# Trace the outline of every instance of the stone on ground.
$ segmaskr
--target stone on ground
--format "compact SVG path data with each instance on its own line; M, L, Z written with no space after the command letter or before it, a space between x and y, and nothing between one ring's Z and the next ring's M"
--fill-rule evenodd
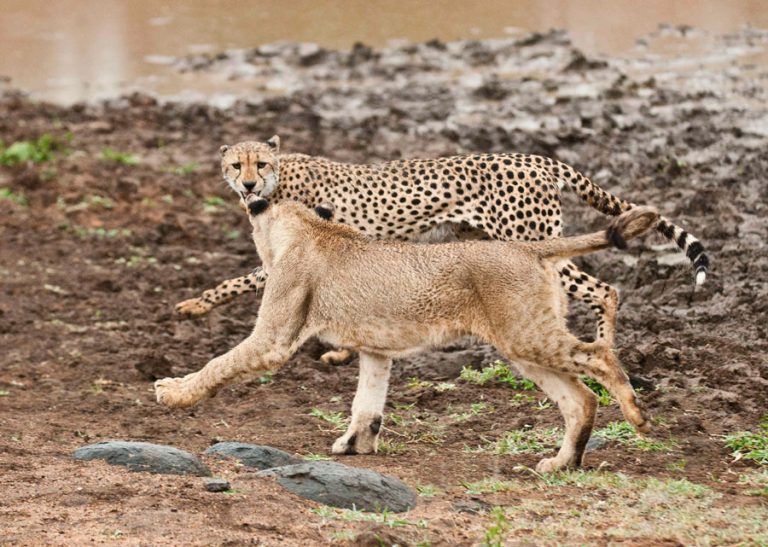
M211 472L195 455L174 447L143 442L121 441L105 441L81 447L75 450L73 454L74 458L80 460L88 460L101 459L112 465L122 465L133 471L141 471L162 474L168 474L210 476Z
M205 454L230 457L237 459L247 466L263 470L275 467L280 467L300 463L304 461L288 453L272 447L236 442L220 442L206 449Z
M380 511L403 512L414 508L416 504L416 493L399 479L381 474L371 470L351 467L336 462L324 461L301 463L262 471L257 475L275 477L278 483L296 495L331 506L368 511Z
M226 491L230 489L230 483L226 479L218 478L211 478L205 480L204 485L205 489L210 492L222 492Z

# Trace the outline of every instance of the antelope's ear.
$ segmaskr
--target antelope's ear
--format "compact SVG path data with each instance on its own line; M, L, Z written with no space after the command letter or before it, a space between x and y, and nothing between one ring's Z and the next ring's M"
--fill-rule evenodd
M275 152L279 152L280 140L279 136L275 135L270 138L270 139L266 141L266 144Z
M329 221L333 219L334 212L334 208L332 204L324 203L314 208L317 215L323 219Z
M231 148L227 145L222 145L219 149L220 155L222 156Z

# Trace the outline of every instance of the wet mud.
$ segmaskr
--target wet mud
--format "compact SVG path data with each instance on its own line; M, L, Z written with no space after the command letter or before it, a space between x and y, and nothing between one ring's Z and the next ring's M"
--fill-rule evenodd
M331 367L318 360L326 347L311 341L274 376L223 390L216 398L187 411L169 411L153 402L152 379L194 371L247 336L258 312L259 296L247 295L199 320L176 317L173 304L259 265L244 216L219 174L216 151L221 144L280 135L283 149L356 162L465 153L515 151L553 156L571 164L620 197L653 206L702 240L713 262L706 284L696 289L686 257L658 238L581 259L584 269L622 290L617 345L623 365L642 388L641 398L657 421L652 437L677 440L675 448L662 453L633 451L613 443L587 455L585 463L634 476L685 477L716 489L730 505L757 503L735 486L735 476L751 464L734 460L721 435L755 427L768 407L768 178L768 66L755 60L768 49L768 32L749 30L714 40L711 52L673 61L648 52L631 59L590 58L574 48L564 33L533 34L517 39L409 45L377 50L360 45L345 53L293 44L177 60L179 71L211 71L252 85L248 95L217 104L161 102L142 93L69 108L31 101L9 88L0 97L0 138L6 145L50 134L56 143L50 161L0 166L0 357L0 537L11 543L124 540L133 543L267 544L328 543L334 527L268 479L255 478L233 463L203 458L213 471L233 483L234 494L211 494L196 479L141 475L71 460L72 449L92 441L126 439L171 444L198 454L217 441L229 440L274 446L299 455L326 454L338 433L332 424L309 415L314 408L347 414L355 387L357 360ZM446 494L420 500L412 519L428 518L428 528L379 529L369 522L351 525L355 535L450 544L477 542L490 521L481 515L454 512L452 505L470 498L459 485L491 476L537 480L515 466L534 466L540 455L497 455L466 451L513 429L562 427L561 416L538 392L519 391L497 383L479 386L456 379L461 367L491 364L498 356L487 346L461 345L396 362L387 412L407 417L411 425L384 423L391 453L337 459L398 477L410 484L437 484ZM563 196L567 232L578 233L605 225L605 219L565 191ZM574 304L570 322L585 337L594 330L590 311ZM598 427L622 418L616 405L599 408ZM458 420L474 402L495 410ZM678 40L697 39L695 30L664 29ZM668 465L686 459L682 472Z

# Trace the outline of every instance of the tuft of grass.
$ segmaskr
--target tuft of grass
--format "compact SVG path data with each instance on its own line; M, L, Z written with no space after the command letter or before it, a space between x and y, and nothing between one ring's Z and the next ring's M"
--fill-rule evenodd
M218 196L206 196L203 201L203 208L204 212L209 213L213 213L219 210L219 208L225 205L224 199Z
M626 447L651 452L661 452L670 451L678 447L678 443L674 439L660 440L650 439L639 436L631 424L625 421L608 423L606 427L596 431L595 434L604 438L615 441Z
M768 498L768 469L763 469L759 470L753 470L739 476L738 480L738 484L751 487L747 490L743 492L747 495L763 497Z
M28 207L28 200L23 192L14 192L12 189L4 187L0 187L0 200L9 201L13 203L22 207Z
M313 408L309 414L309 415L320 419L332 425L336 430L343 431L345 430L349 420L345 418L341 412L327 412L317 408Z
M426 519L412 520L399 517L386 510L382 512L366 512L356 509L341 509L328 506L317 507L309 510L325 520L338 520L354 522L371 522L381 524L391 528L409 526L414 526L420 528L426 528L429 524Z
M518 543L551 545L570 544L662 543L672 538L680 544L724 545L745 544L766 545L768 533L765 528L765 507L761 504L739 504L723 503L723 496L707 487L687 480L633 477L619 473L596 470L589 471L579 470L540 474L528 469L538 480L526 478L503 481L488 480L471 493L492 493L507 490L512 494L500 494L497 499L505 501L503 510L492 511L484 520L484 529L479 531L475 543L487 545L501 545ZM753 488L761 486L759 480L749 475L742 483Z
M598 397L598 402L599 406L608 406L612 403L612 398L610 394L606 388L601 384L595 380L591 378L586 376L582 376L581 379Z
M445 493L442 489L435 485L431 484L424 485L416 485L416 489L422 497L432 497L444 494Z
M44 134L34 141L16 141L6 148L0 141L0 165L9 166L30 161L34 163L41 163L51 160L58 145L57 141L49 134Z
M395 455L405 453L407 449L406 443L401 441L395 441L385 438L379 440L378 447L377 449L379 454L390 455Z
M110 148L104 148L101 153L101 160L110 161L131 166L139 164L139 159L134 155L130 153L118 151Z
M471 452L486 452L498 455L534 454L538 454L547 452L557 444L561 436L560 432L558 428L549 428L547 429L523 429L508 431L495 441L487 441L484 446L479 446L473 449L467 449Z
M469 367L463 367L460 375L460 379L481 386L493 381L508 385L514 389L523 390L535 390L536 386L532 381L519 377L511 370L507 364L501 361L497 361L491 365L486 367L479 371Z
M302 456L304 460L311 461L322 461L331 460L331 457L327 455L323 454L314 453L310 453Z
M471 403L469 407L468 411L460 413L455 413L450 415L450 418L457 422L462 422L470 419L481 414L486 413L493 412L493 410L487 403L481 402L476 403Z
M729 448L733 450L733 456L735 460L741 459L754 461L761 465L768 465L768 415L765 415L761 421L757 431L742 431L734 433L725 437L725 445Z
M171 168L171 173L181 176L187 176L193 174L199 167L198 163L193 162Z
M505 540L510 526L509 520L503 507L494 507L491 513L492 523L486 531L483 540L483 545L491 547L500 547L505 544Z

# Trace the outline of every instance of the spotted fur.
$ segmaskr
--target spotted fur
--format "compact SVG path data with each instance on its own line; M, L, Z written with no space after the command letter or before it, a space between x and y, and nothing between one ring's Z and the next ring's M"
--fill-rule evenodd
M295 200L312 207L325 203L333 204L335 219L375 238L434 242L455 239L491 239L533 241L561 237L563 232L560 191L567 186L593 208L607 215L615 216L633 207L631 203L615 197L566 164L547 157L519 154L480 154L433 159L409 159L369 165L339 163L327 159L298 154L279 154L279 137L274 137L265 143L249 141L222 147L222 174L234 191L244 198L250 193L270 197L270 201ZM597 336L613 343L618 296L616 289L581 271L571 262L565 260L558 265L561 282L572 297L586 302L597 315ZM660 233L677 244L693 262L697 284L703 283L710 263L701 243L694 236L662 217L656 226ZM202 302L198 299L187 300L176 307L182 313L204 313L225 299L217 297L217 302ZM246 292L260 288L263 284L240 284L240 291ZM215 297L208 291L209 301Z

